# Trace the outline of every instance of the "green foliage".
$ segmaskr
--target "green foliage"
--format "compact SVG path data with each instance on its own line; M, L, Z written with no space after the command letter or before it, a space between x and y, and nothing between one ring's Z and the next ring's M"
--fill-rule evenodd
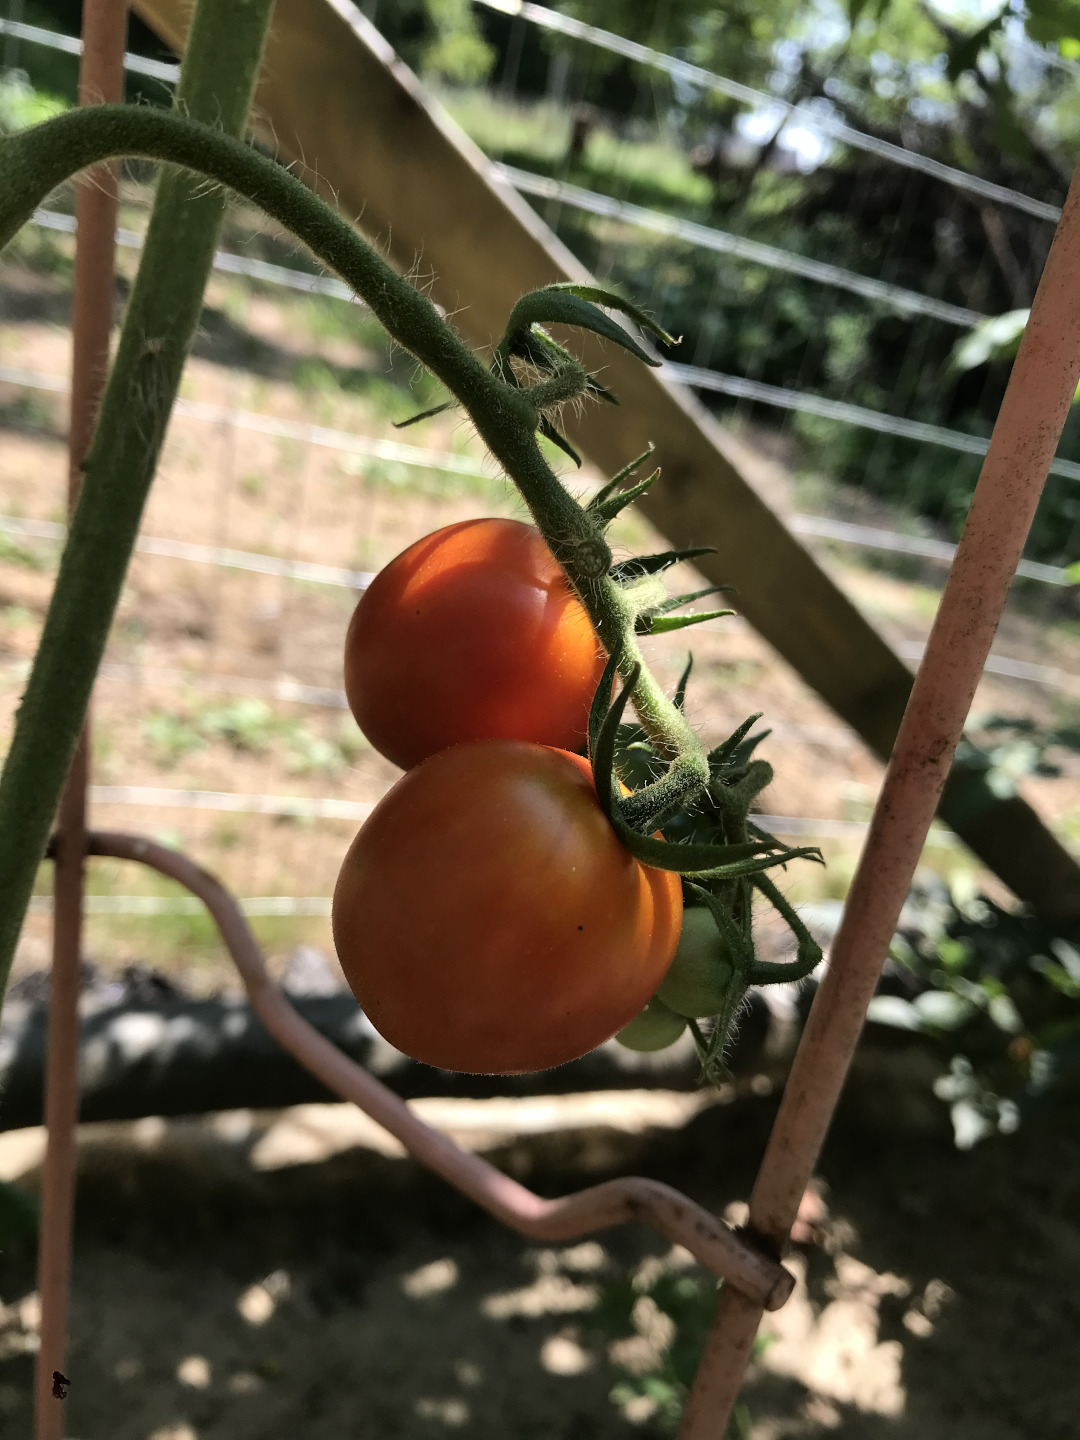
M44 571L50 567L49 558L39 549L32 549L19 544L14 538L5 532L0 531L0 564L10 564L36 572Z
M170 769L215 741L226 745L239 754L261 755L278 748L283 754L287 771L292 775L339 775L367 745L350 720L344 720L329 735L305 721L277 713L264 700L246 697L225 704L150 711L143 723L143 734L159 767Z
M963 900L942 885L923 883L912 890L892 951L892 969L887 988L870 1003L869 1021L924 1035L938 1046L949 1068L934 1087L939 1098L949 1106L957 1146L967 1149L992 1134L1014 1131L1026 1111L1052 1090L1080 1091L1080 954L1074 938L1057 933L1023 909L1011 911L981 895Z
M9 1182L0 1181L0 1253L6 1253L18 1246L33 1239L37 1234L39 1222L39 1207L33 1198L21 1188Z
M57 96L35 89L23 71L13 69L0 76L0 134L21 130L62 112L67 108L67 103Z
M426 0L427 11L434 33L423 48L421 65L424 72L458 84L475 84L487 77L495 61L495 51L483 40L470 0Z
M611 1345L638 1336L649 1341L639 1352L638 1362L632 1366L614 1361L615 1382L610 1399L620 1407L641 1399L649 1402L652 1423L664 1434L673 1434L677 1429L716 1308L718 1288L715 1278L698 1270L674 1268L671 1264L646 1261L635 1277L624 1272L612 1276L600 1287L596 1307L588 1314L588 1325L597 1341ZM746 1406L738 1405L725 1440L750 1440L752 1427ZM768 1340L758 1337L751 1353L757 1358L767 1346Z
M947 367L955 373L962 373L997 360L1015 358L1030 312L1028 307L987 318L961 338L952 349Z
M261 754L268 748L275 728L274 712L266 702L255 698L243 698L224 705L207 708L201 716L201 727L205 735L223 740L238 752Z

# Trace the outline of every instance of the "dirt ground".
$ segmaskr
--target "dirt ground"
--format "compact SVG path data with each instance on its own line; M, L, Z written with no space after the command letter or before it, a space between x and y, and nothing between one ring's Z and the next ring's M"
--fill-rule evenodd
M676 1335L647 1292L664 1273L706 1282L689 1257L636 1226L549 1248L518 1239L396 1154L390 1142L348 1107L309 1106L278 1114L234 1112L200 1121L85 1127L82 1139L66 1433L74 1440L417 1440L457 1434L480 1440L652 1440L672 1432L670 1393L656 1383ZM823 1201L810 1208L790 1264L799 1282L789 1306L765 1320L765 1343L744 1392L738 1440L1075 1440L1080 1388L1075 1362L1080 1313L1080 1147L1074 1115L1050 1112L1029 1119L1015 1136L956 1153L930 1108L908 1107L908 1128L886 1127L863 1078L837 1124L819 1168ZM556 1195L620 1172L655 1175L738 1220L775 1101L748 1088L704 1106L696 1096L644 1093L507 1102L419 1101L429 1117L539 1191ZM0 1431L11 1440L27 1440L36 1308L29 1250L7 1247L0 1275ZM41 1146L38 1131L0 1136L0 1175L32 1190ZM603 1319L630 1276L641 1292L622 1334Z

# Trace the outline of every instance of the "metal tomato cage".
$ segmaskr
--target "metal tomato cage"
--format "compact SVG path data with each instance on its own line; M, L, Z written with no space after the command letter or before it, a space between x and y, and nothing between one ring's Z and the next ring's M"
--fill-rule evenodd
M185 855L135 835L86 831L87 736L72 768L49 853L55 864L54 938L46 1088L47 1149L44 1167L39 1277L42 1316L35 1399L35 1440L62 1440L62 1375L66 1343L77 1102L78 995L84 861L90 855L140 862L182 884L206 905L243 980L253 1009L273 1036L333 1092L359 1106L399 1139L411 1154L501 1221L530 1238L555 1242L628 1221L644 1221L683 1246L724 1282L717 1313L680 1429L681 1440L722 1440L763 1310L782 1307L795 1283L780 1261L798 1205L816 1161L1008 591L1080 372L1080 188L1074 180L1043 275L943 598L903 720L823 982L819 987L750 1200L749 1225L737 1232L674 1189L644 1178L626 1177L555 1200L542 1199L418 1119L405 1103L305 1023L271 979L257 943L236 901L222 885ZM70 451L73 499L108 358L116 210L115 176L102 169L79 185ZM122 0L87 0L79 99L88 103L121 97L126 7Z

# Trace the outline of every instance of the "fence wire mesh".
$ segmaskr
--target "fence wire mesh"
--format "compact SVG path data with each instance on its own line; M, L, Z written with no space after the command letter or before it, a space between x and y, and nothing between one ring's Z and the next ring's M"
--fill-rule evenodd
M392 426L428 400L431 388L333 278L321 275L256 213L232 207L205 311L97 692L91 821L98 828L139 829L185 846L238 894L273 951L305 938L326 944L329 897L340 858L357 825L397 773L364 745L343 704L340 645L355 597L372 573L414 538L453 519L522 509L464 425L436 420L405 444ZM821 223L773 203L790 171L825 164L839 137L819 112L765 112L761 95L725 81L752 126L778 136L774 169L725 153L706 129L692 147L684 116L708 82L675 59L555 22L528 5L513 20L502 66L487 87L443 93L445 104L576 254L686 337L667 363L673 377L697 388L743 443L771 456L775 504L911 660L918 657L989 428L985 395L940 382L925 359L978 324L995 294L993 224L965 294L956 294L940 213L919 260L911 245L930 212L929 188L953 183L928 167L873 153L895 181L883 200L871 171ZM55 195L4 258L0 273L0 696L10 718L39 632L62 535L73 196ZM782 774L765 821L779 834L814 837L834 846L833 878L809 898L841 895L876 787L879 770L860 745L736 618L706 625L693 645L704 665L696 718L719 731L764 707ZM1080 542L1080 439L1071 421L1024 571L1026 586L989 667L982 706L1061 726L1080 699L1066 598ZM92 867L89 948L200 953L211 945L210 925L166 884L104 863ZM0 125L17 126L47 112L74 62L70 41L26 26L17 0L0 12ZM132 164L124 170L119 288L127 293L152 195L153 168ZM176 70L167 57L132 56L130 98L165 99ZM1072 834L1075 799L1067 759L1064 780L1039 782L1038 803ZM895 355L887 373L863 374L868 335L895 326ZM1047 244L1053 219L1011 197L976 195L979 203L1014 208ZM631 92L615 113L606 103L613 47ZM866 215L877 216L874 245L840 246L836 227L864 235ZM648 541L642 521L628 520L618 539L628 550ZM668 644L657 663L674 677L685 656ZM43 918L28 924L28 956L40 942Z

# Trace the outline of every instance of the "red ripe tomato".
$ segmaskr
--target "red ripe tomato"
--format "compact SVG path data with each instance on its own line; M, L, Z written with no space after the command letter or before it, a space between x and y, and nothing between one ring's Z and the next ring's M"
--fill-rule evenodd
M346 855L335 890L332 915L336 949L350 987L375 1028L396 1048L435 1067L477 1073L520 1073L552 1067L578 1057L609 1038L643 1008L667 972L679 937L683 905L678 876L640 864L622 845L600 808L586 759L522 741L495 740L456 746L434 755L404 775L375 808Z
M537 529L507 518L464 521L439 530L407 548L377 575L355 608L345 646L345 688L350 708L363 733L380 753L406 769L449 745L477 739L514 738L570 749L583 746L589 709L605 660L586 613Z

